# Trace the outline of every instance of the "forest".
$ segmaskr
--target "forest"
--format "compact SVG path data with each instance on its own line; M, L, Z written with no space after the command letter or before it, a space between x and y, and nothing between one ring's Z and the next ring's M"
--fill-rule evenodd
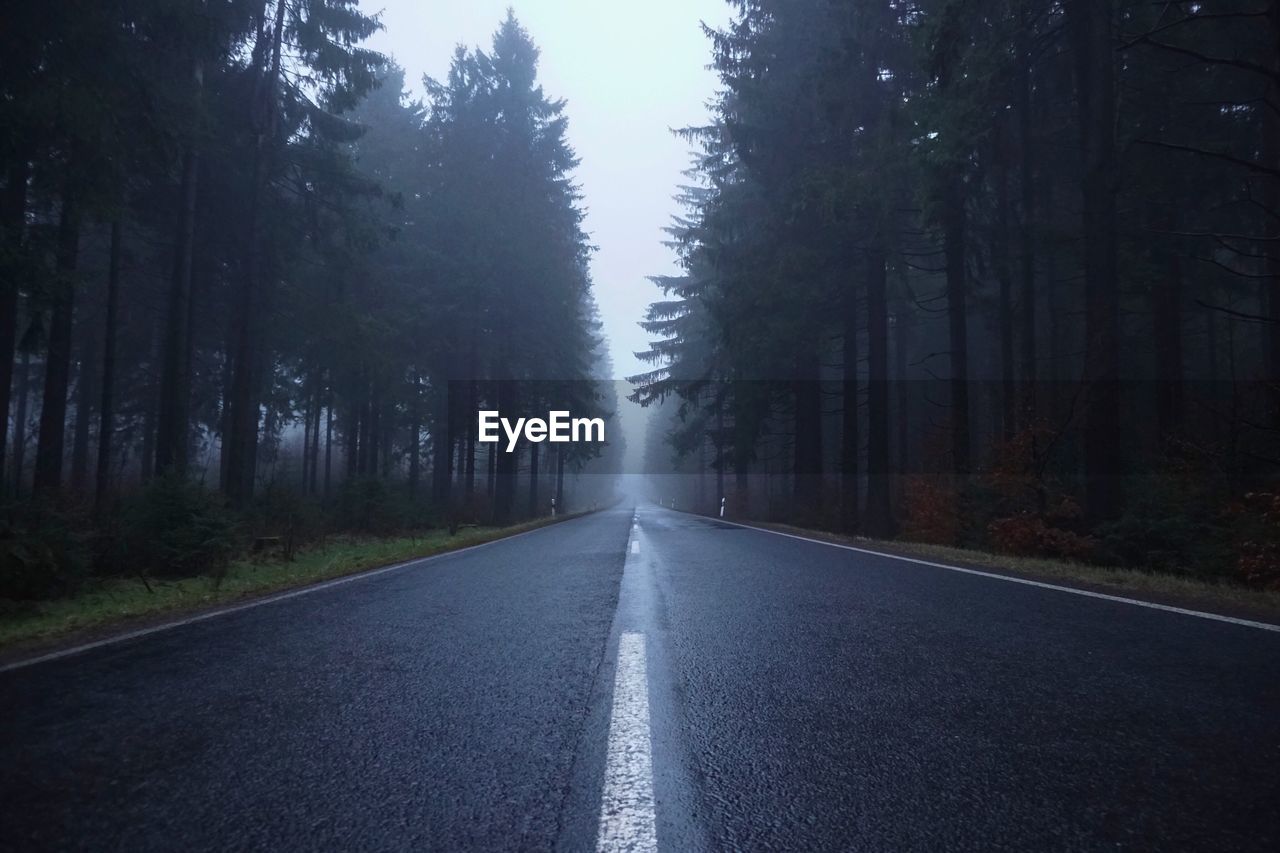
M1157 2L1109 0L735 0L732 23L707 31L720 84L707 124L682 131L696 152L669 236L682 273L653 278L662 292L645 317L650 370L633 378L632 398L655 411L644 445L661 500L682 506L884 539L893 537L1015 554L1124 565L1276 589L1280 577L1280 4L1263 0Z
M65 594L89 574L188 575L210 571L263 535L303 542L335 532L379 533L475 523L500 525L602 500L601 487L574 481L601 447L523 445L516 454L476 447L474 411L484 403L514 416L563 408L583 417L610 417L616 404L588 266L590 254L563 104L538 84L538 49L511 13L485 49L458 48L445 80L425 80L425 101L410 96L403 70L364 44L381 24L352 0L62 0L5 4L0 53L0 177L3 182L0 325L0 599L34 599Z

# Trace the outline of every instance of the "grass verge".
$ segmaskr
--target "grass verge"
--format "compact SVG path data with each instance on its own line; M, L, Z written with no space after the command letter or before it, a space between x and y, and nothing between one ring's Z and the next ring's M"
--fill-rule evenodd
M1240 585L1180 575L1038 558L1021 557L945 546L895 540L883 541L773 523L744 521L748 525L861 548L886 554L925 560L1110 594L1273 623L1280 622L1280 591L1257 590Z
M292 563L277 559L243 559L232 562L222 579L199 577L170 581L149 580L149 587L136 577L94 580L73 597L42 602L0 601L0 654L108 634L158 621L155 617L186 614L394 564L469 547L577 517L570 514L559 519L541 519L506 528L465 527L452 536L445 530L434 530L415 537L383 538L332 537L324 544L298 551Z

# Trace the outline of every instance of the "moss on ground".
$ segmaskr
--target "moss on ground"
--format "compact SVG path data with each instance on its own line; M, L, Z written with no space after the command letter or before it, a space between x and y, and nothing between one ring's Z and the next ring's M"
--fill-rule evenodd
M299 551L291 562L280 559L243 559L232 562L221 577L202 576L170 581L123 578L98 579L87 584L74 596L42 602L0 601L0 650L45 644L77 635L133 626L158 616L189 613L492 541L555 522L543 519L505 528L465 527L452 536L445 530L433 530L418 536L387 538L331 537L326 542Z

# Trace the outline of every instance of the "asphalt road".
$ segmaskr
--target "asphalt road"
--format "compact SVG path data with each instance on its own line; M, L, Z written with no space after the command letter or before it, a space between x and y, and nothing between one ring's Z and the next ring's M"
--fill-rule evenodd
M18 850L448 850L493 849L833 850L1280 849L1280 633L920 565L746 529L646 506L611 510L504 541L0 674L0 848Z

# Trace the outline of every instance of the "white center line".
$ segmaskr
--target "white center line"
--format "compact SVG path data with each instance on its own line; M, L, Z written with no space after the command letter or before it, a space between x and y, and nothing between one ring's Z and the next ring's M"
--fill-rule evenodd
M649 710L647 684L645 634L628 632L620 636L597 845L599 853L618 851L657 851L656 823L653 790Z
M631 544L631 554L640 554L640 546L638 540L633 540Z

